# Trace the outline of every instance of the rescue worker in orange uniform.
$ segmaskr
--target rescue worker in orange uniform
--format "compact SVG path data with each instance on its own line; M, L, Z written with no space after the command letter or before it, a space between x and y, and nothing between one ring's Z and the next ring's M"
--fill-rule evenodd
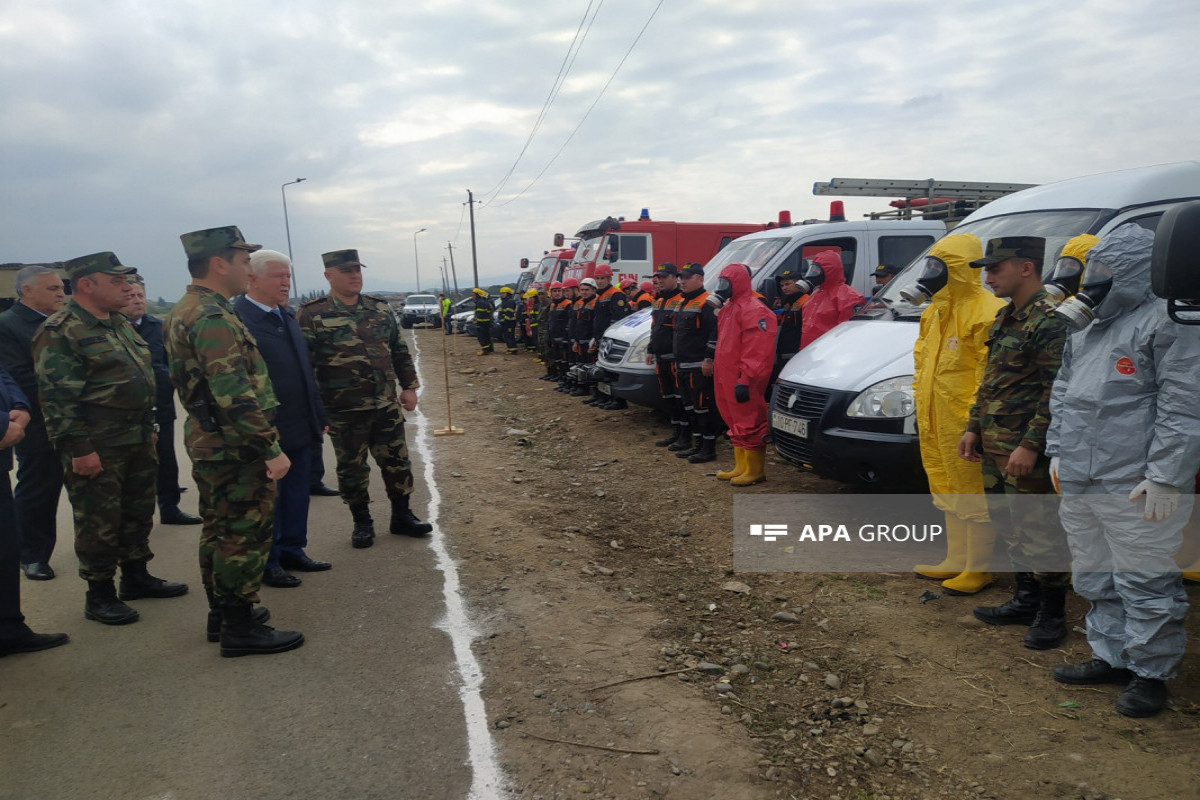
M654 280L659 285L652 307L652 330L645 363L654 365L661 397L665 404L673 432L665 438L654 442L656 446L679 450L691 445L691 431L688 419L684 414L674 359L674 331L677 311L681 303L682 293L678 285L679 268L674 263L664 262L657 267Z
M680 392L691 430L691 442L688 446L671 445L669 449L674 450L678 458L686 458L692 463L702 463L715 460L715 440L720 425L714 399L713 366L717 336L716 312L713 304L708 302L709 294L704 289L704 271L700 264L689 264L680 270L683 293L676 313L673 348Z

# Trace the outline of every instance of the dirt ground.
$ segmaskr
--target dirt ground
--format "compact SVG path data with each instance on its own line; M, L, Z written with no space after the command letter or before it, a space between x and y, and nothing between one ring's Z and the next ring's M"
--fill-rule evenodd
M1065 687L1049 679L1051 667L1090 655L1081 632L1085 603L1072 596L1070 623L1075 629L1063 648L1039 653L1020 646L1020 629L984 627L970 614L973 605L1002 603L1012 587L1007 578L977 597L949 597L922 604L916 598L935 585L906 574L737 574L732 571L732 487L710 476L733 461L727 441L719 444L717 464L690 465L652 444L668 427L649 410L598 411L554 390L530 355L477 357L469 338L418 329L423 384L422 407L438 428L447 424L441 346L450 341L449 374L454 424L467 433L433 439L435 469L443 500L442 520L485 636L477 649L484 670L486 706L515 795L527 798L874 798L1200 798L1200 681L1194 615L1189 622L1189 656L1172 688L1172 707L1158 718L1137 722L1112 711L1117 688ZM786 465L771 453L766 483L739 491L755 493L828 493L849 491ZM791 612L796 622L774 620L777 612ZM736 580L749 592L722 588Z

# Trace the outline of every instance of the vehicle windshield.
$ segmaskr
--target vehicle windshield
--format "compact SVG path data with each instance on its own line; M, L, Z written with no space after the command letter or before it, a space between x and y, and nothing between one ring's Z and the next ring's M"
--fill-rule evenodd
M437 301L435 295L409 295L405 301L405 305L436 305Z
M581 240L576 249L576 253L572 263L578 263L589 262L598 260L597 256L604 241L604 236L601 235Z
M978 237L985 250L990 239L1006 236L1024 236L1041 237L1046 240L1046 252L1043 259L1044 268L1052 267L1065 242L1074 236L1090 231L1105 212L1098 209L1074 209L1074 210L1026 212L989 218L958 226L951 233L969 233ZM902 299L901 291L916 287L927 249L919 255L880 291L873 296L871 302L855 316L862 318L902 318L913 319L918 318L927 304L916 306ZM979 278L983 281L983 270Z
M557 259L556 256L547 256L542 258L537 269L535 280L537 282L547 282L551 281Z
M711 259L705 266L705 289L710 292L716 289L720 274L724 267L732 263L742 263L750 268L752 278L773 256L790 241L790 237L773 238L738 239L731 242Z

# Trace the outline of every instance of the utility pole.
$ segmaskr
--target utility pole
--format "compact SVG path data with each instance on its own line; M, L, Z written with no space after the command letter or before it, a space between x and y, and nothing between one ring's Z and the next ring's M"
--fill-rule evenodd
M448 269L446 257L443 257L442 277L443 291L445 294L449 295L448 278Z
M288 249L288 257L291 264L291 274L292 296L298 299L299 292L292 252L292 247L290 237L290 228L286 200L286 186L297 184L306 180L306 178L298 178L281 185L281 193L285 223L285 230Z
M473 267L474 287L481 288L479 283L476 242L475 229L474 206L473 193L468 189L468 203L470 211L471 241Z
M419 273L419 258L416 239L417 235L418 234L427 230L426 228L421 228L413 233L414 245L414 260L416 280L416 291L421 292Z
M457 281L456 271L453 256L453 247L452 243L448 242L447 247L450 257L450 261L451 273L453 278L454 290L455 294L459 295L459 289Z

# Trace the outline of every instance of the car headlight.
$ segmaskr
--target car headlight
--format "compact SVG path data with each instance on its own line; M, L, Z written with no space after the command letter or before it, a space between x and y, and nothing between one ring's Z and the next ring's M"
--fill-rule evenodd
M640 364L644 365L651 337L648 333L632 346L627 353L625 359L626 363Z
M915 408L913 389L914 376L910 375L888 379L873 385L862 391L850 404L846 412L848 417L871 418L903 418L914 414Z

